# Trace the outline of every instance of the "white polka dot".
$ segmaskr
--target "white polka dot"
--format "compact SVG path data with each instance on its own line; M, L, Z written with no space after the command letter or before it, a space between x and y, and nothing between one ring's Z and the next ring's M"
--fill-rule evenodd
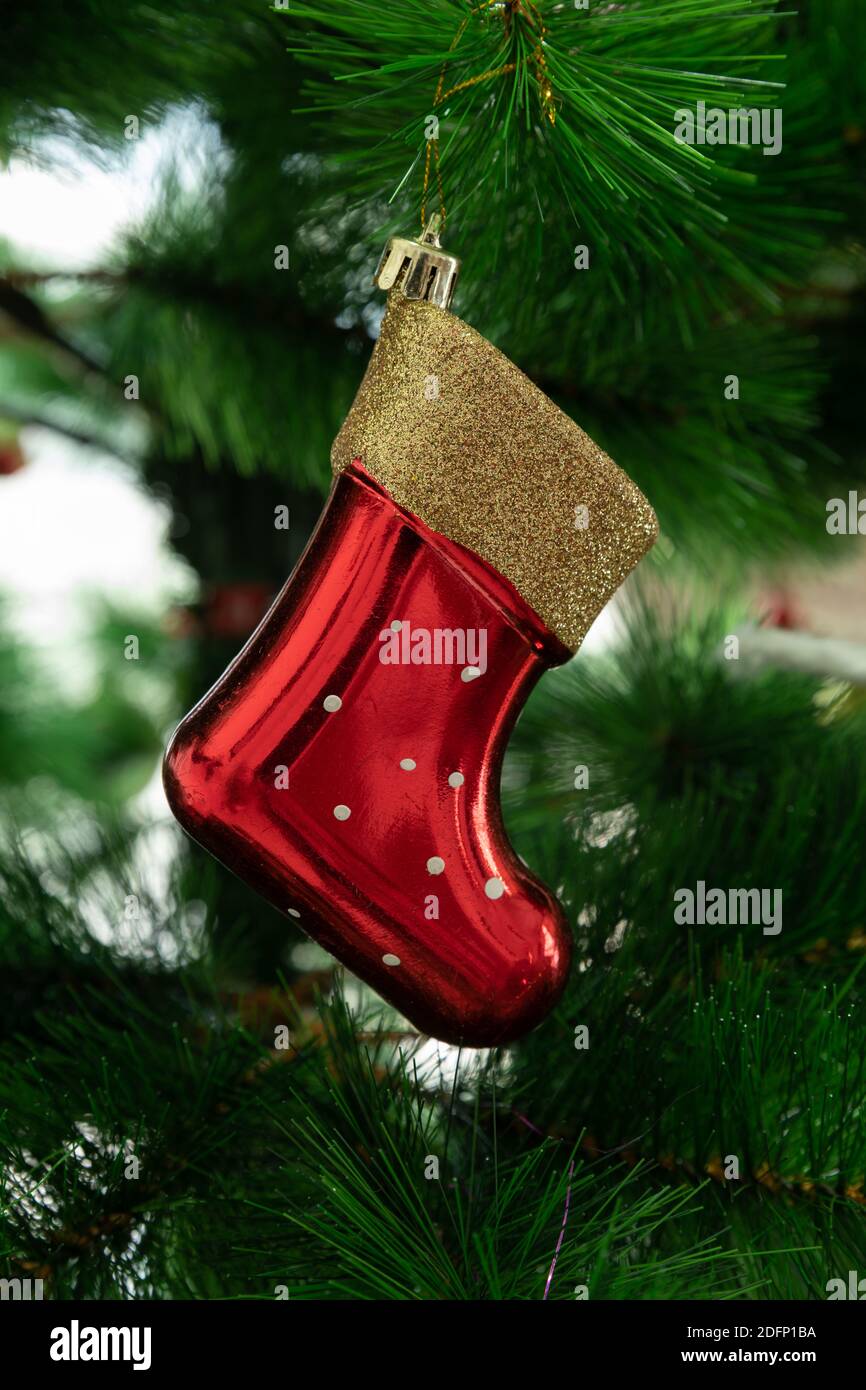
M461 678L463 682L469 682L481 676L482 672L477 666L466 666L461 673Z
M445 870L445 860L438 856L434 856L429 858L426 865L427 871L432 875L439 875Z
M287 909L289 915L295 918L300 918L300 912L292 908Z
M463 774L459 772L454 772L449 775L448 780L449 785L453 788L457 788L463 785L465 779Z
M396 967L401 964L401 960L397 955L390 953L383 954L382 960L385 965L391 967Z
M485 893L491 899L497 899L501 897L505 891L505 886L502 880L497 877L493 877L486 882L485 887Z
M350 808L346 805L340 804L335 807L333 813L336 819L343 821L347 820L351 814Z
M416 766L415 760L409 758L405 758L400 761L400 768L406 771L410 771L415 770Z
M323 702L324 709L328 712L336 712L340 710L342 706L342 699L338 696L334 694L327 695Z
M400 620L393 620L390 625L392 631L398 632L402 631L403 626L403 622Z

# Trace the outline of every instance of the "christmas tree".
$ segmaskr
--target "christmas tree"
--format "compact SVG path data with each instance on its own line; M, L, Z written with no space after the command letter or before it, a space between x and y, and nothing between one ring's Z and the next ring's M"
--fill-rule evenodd
M3 1275L40 1281L50 1299L815 1300L866 1264L866 998L859 978L866 956L866 636L862 616L866 467L856 406L863 325L866 14L858 0L637 0L358 3L99 0L73 7L38 0L4 11L0 118L7 196L27 200L26 171L63 178L134 169L118 228L81 264L7 229L0 247L0 492L23 488L61 442L92 474L125 480L158 518L174 580L155 602L108 594L78 629L38 641L18 619L12 580L0 611L0 926ZM453 309L523 370L640 487L658 516L661 537L575 659L544 675L512 733L501 780L506 827L516 852L559 898L574 944L565 993L540 1026L508 1045L475 1050L428 1038L181 832L160 793L158 768L173 728L242 647L305 548L330 485L329 453L363 375L385 308L372 274L387 236L417 237L433 213L463 266ZM35 554L43 526L61 534L59 566L85 542L63 523L50 483L21 523ZM110 490L89 520L89 545L124 551Z

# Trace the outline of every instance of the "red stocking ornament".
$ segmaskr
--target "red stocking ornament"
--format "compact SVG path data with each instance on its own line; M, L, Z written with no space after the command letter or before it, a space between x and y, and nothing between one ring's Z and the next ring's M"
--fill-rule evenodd
M395 238L386 249L376 280L391 292L381 335L359 393L333 449L335 485L316 531L290 580L238 658L176 731L165 759L165 783L172 810L191 835L399 1009L422 1031L447 1041L478 1046L505 1043L535 1026L555 1004L567 978L571 936L556 898L523 866L506 839L497 795L502 756L517 714L543 670L570 658L595 616L657 535L653 510L624 474L505 357L447 310L459 263L440 248L434 228L418 243Z

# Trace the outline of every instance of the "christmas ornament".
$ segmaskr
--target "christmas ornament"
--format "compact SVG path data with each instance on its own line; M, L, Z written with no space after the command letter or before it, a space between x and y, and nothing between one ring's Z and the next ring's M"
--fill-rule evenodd
M272 586L265 583L249 581L214 587L207 597L204 619L207 631L217 637L243 637L249 634L267 611L274 592Z
M477 1046L504 1043L533 1027L554 1005L567 978L571 938L558 900L525 867L507 842L498 801L499 773L508 735L529 692L545 669L570 659L599 610L656 538L656 518L643 496L603 452L502 354L448 310L460 263L440 247L435 218L420 242L392 238L377 271L377 284L391 291L379 341L332 454L335 484L320 522L293 574L259 627L219 682L179 726L165 759L165 784L172 810L189 833L427 1033L447 1041Z
M27 461L23 451L20 446L17 439L8 439L0 442L0 476L10 476L17 472L24 467Z

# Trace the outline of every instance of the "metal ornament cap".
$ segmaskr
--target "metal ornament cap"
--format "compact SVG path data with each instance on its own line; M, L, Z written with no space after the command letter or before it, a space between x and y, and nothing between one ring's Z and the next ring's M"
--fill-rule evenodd
M398 289L407 299L428 301L443 309L450 308L461 265L459 258L442 249L439 237L442 221L440 213L430 217L420 241L395 236L389 239L382 254L374 279L375 285L384 290Z

